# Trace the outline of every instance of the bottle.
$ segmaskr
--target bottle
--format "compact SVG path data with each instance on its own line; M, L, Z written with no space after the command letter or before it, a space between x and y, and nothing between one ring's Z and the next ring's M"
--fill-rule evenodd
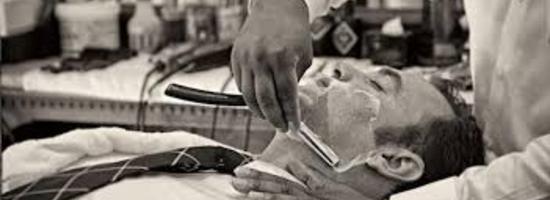
M434 43L433 50L434 58L436 62L435 64L444 66L454 64L459 62L460 56L456 48L452 42L451 36L454 29L455 29L456 19L454 15L455 13L455 7L454 1L448 0L433 0L432 3L432 12L435 15L432 15L434 36Z
M136 8L135 12L133 16L128 23L129 45L132 50L135 50L141 53L147 53L151 54L158 50L164 41L163 36L163 24L159 17L155 13L153 6L148 0L139 0L136 4Z
M203 4L189 5L186 10L186 37L192 41L205 42L209 43L218 41L217 33L216 20L216 7L214 6Z
M72 57L77 57L85 48L117 49L120 47L120 43L118 22L120 10L120 5L112 1L91 1L80 3L61 3L56 5L56 15L60 23L60 28L63 56Z
M177 0L166 0L164 4L161 9L161 13L163 21L165 21L164 28L166 43L174 43L183 42L185 38L185 20L184 22L185 13L183 7L179 6Z
M452 42L452 32L454 31L456 22L455 9L456 4L451 0L424 0L423 19L423 27L425 31L431 38L431 43L428 48L429 54L419 55L418 60L421 65L426 65L447 66L459 62L460 55Z
M323 56L330 55L330 51L333 47L332 42L332 31L335 25L334 19L332 16L326 15L327 16L322 16L315 19L310 26L313 43L313 47L314 55Z
M245 17L244 14L244 10L243 6L236 3L227 0L222 2L222 5L217 7L216 12L217 36L220 41L233 41L238 35L243 22Z
M334 29L332 33L332 42L334 49L334 55L338 56L351 57L360 57L361 47L361 26L358 20L353 17L354 7L353 2L347 2L339 9L335 12L334 17L335 25Z

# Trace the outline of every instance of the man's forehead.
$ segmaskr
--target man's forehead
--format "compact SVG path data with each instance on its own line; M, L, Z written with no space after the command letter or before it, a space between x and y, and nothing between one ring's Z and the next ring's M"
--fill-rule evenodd
M410 76L416 76L421 77L419 73L411 73L404 71L396 69L386 66L373 65L371 66L351 66L349 67L353 67L362 72L366 74L380 74L380 72L385 71L391 71L396 73L397 74L405 75Z
M376 73L383 69L389 69L389 67L385 66L379 66L374 65L370 66L361 66L363 67L357 66L350 66L348 67L353 67L364 73Z
M326 63L326 65L321 66L320 65L321 69L317 69L312 72L315 73L323 73L330 74L334 69L342 67L347 68L352 68L366 75L373 74L380 74L380 72L386 70L390 70L398 74L402 77L406 79L422 82L429 84L429 82L424 78L422 73L414 70L410 71L404 71L392 68L388 66L382 65L362 64L346 62L342 60L341 62L331 63Z

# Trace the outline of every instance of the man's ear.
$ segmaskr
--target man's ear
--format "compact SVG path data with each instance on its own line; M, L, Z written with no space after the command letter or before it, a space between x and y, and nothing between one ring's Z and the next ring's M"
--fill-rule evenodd
M406 182L411 182L417 180L421 177L424 172L425 165L422 159L416 154L404 148L396 147L382 147L377 149L370 152L368 156L367 163L370 167L376 170L381 174L387 177Z

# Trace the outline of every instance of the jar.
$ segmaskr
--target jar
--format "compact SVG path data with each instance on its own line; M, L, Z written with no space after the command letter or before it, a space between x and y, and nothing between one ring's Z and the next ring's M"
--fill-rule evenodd
M60 23L60 31L63 56L68 57L73 57L78 55L83 49L88 47L95 48L112 49L110 50L118 49L120 45L118 18L119 17L120 7L116 2L99 2L93 1L91 2L67 3L61 3L56 6L56 15Z
M130 20L128 24L129 44L130 48L137 51L141 53L147 53L151 54L155 52L160 48L163 43L164 39L163 30L163 24L161 20L157 15L151 2L145 0L141 0L136 3L136 8L135 12L133 16Z

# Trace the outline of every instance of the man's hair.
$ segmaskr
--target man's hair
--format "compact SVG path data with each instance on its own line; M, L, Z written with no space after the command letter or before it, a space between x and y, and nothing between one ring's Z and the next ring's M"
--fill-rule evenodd
M418 125L407 127L383 128L375 130L375 140L377 145L383 145L387 144L398 145L406 148L419 155L423 160L425 164L424 172L419 180L413 182L403 183L393 192L397 192L409 189L451 176L460 174L467 168L471 166L484 164L485 153L482 133L476 124L475 120L471 114L471 109L460 97L456 89L454 82L442 79L432 78L430 81L441 93L447 100L454 111L455 117L450 119L442 118L438 118L431 120L427 125Z

